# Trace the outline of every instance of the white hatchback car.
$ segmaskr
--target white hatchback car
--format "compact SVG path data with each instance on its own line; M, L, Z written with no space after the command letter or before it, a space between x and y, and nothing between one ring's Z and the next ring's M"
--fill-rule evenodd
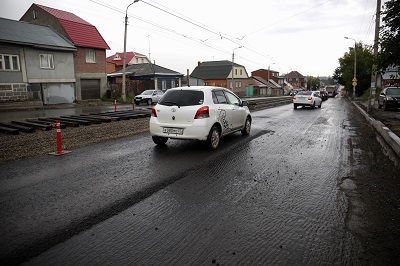
M148 105L152 105L153 103L157 103L162 96L163 96L164 92L160 90L145 90L140 94L134 97L134 100L137 105L138 105L143 102L147 104Z
M309 106L314 109L317 105L320 109L322 106L322 99L320 95L319 91L299 91L293 98L294 109L297 109L298 106Z
M152 113L149 124L153 141L158 145L162 145L166 143L168 138L179 139L186 139L206 141L210 149L215 150L219 145L221 137L234 132L240 131L244 136L250 133L252 119L247 105L247 101L243 101L236 95L232 92L222 87L200 86L192 86L190 87L180 87L167 90L156 106L153 106Z

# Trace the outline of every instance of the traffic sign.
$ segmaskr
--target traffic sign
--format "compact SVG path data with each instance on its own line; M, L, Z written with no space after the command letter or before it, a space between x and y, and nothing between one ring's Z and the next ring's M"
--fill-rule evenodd
M355 76L352 80L352 82L357 82L357 80Z
M353 81L352 84L354 87L358 84L357 83L356 81Z

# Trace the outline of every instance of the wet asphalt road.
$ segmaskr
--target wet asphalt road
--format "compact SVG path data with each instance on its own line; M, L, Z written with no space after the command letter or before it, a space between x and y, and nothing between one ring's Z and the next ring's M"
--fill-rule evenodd
M359 264L363 248L354 231L358 226L357 221L351 218L347 193L356 187L352 178L364 162L362 152L356 148L358 141L364 137L360 129L364 126L362 117L350 102L339 97L324 102L321 109L300 108L294 111L291 104L252 113L253 123L251 135L244 137L239 133L223 138L218 150L210 153L200 142L168 140L166 147L155 147L148 133L80 148L65 156L33 158L0 166L1 254L1 262L21 262L33 257L27 265L166 265L199 264L242 265Z

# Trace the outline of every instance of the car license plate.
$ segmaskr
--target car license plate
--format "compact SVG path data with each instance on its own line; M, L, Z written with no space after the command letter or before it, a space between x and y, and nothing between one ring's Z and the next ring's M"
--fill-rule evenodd
M171 134L175 134L182 135L183 133L183 129L181 128L163 128L163 133Z

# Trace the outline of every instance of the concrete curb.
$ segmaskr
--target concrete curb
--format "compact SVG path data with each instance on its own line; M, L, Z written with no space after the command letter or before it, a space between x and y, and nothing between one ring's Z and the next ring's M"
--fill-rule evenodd
M368 113L363 110L359 105L353 102L353 103L359 110L364 116L367 120L377 131L393 149L399 158L400 158L400 137L399 137L395 134L387 127L380 121L374 119L374 118L370 117Z

